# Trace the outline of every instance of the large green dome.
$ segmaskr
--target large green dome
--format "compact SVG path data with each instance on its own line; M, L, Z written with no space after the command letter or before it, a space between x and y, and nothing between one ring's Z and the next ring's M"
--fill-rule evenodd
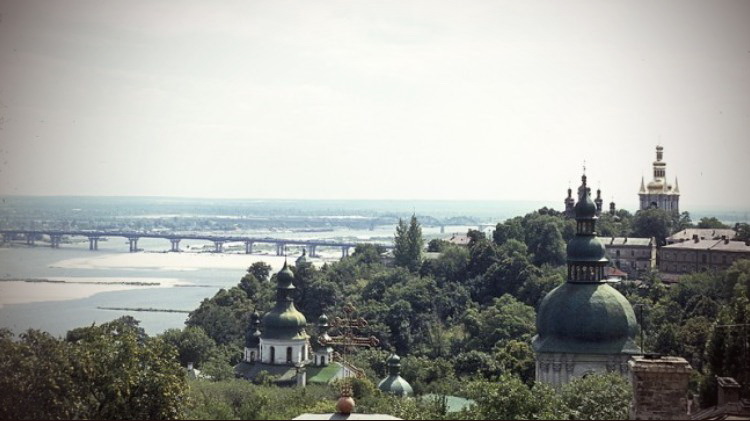
M263 317L263 330L261 338L266 339L275 339L294 340L305 339L308 337L305 331L307 323L305 316L296 309L291 295L295 290L293 273L285 262L283 268L277 275L277 297L275 306Z
M532 344L535 352L540 353L617 354L641 354L634 340L638 327L632 307L625 297L607 283L595 283L585 284L568 282L554 289L545 297L540 306L537 317L537 327L538 335L534 337Z
M293 303L290 302L286 303L279 303L263 317L263 325L264 329L262 335L263 339L303 339L307 337L305 330L307 323L305 316L295 308Z

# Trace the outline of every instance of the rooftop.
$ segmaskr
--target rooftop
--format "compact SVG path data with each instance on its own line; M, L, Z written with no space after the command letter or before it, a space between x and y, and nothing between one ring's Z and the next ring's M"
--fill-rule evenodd
M750 252L750 245L742 241L735 241L718 239L718 240L710 239L712 240L699 240L697 241L693 240L675 243L663 247L664 249L677 250L712 250L730 252Z
M720 239L724 237L732 239L736 236L736 232L731 229L722 229L700 228L688 228L672 235L666 239L668 243L692 240L697 235L699 239L706 240L715 239Z
M601 241L607 246L650 246L654 244L654 238L624 237L599 237L600 241Z

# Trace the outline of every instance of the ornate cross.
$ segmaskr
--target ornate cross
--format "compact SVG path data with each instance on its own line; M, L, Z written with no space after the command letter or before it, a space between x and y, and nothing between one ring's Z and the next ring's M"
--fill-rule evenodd
M333 336L323 335L317 340L322 346L338 346L342 347L343 355L337 353L341 363L355 373L357 377L364 377L364 371L354 366L346 360L346 356L350 348L355 347L375 347L379 345L379 340L374 336L365 337L356 335L355 331L364 328L368 326L368 322L363 318L355 316L356 312L356 308L350 304L346 304L342 309L345 315L344 317L335 317L329 326L338 330L339 334Z

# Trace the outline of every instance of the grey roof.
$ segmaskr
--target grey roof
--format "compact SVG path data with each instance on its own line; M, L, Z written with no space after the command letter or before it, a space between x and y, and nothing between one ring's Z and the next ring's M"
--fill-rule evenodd
M599 237L600 241L601 241L607 246L650 246L654 244L654 238L624 237Z
M446 241L453 244L458 245L468 245L471 240L471 238L466 235L459 234L455 234L450 237L444 240Z
M711 250L729 252L739 252L750 253L750 246L742 241L720 240L712 240L686 241L665 246L664 249L675 250Z
M695 235L697 235L699 239L721 239L723 236L732 240L736 235L736 231L729 229L694 228L688 228L672 235L666 239L669 242L675 242L692 240Z

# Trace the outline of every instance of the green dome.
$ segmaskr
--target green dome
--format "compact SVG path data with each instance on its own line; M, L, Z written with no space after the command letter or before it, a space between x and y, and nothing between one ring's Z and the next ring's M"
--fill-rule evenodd
M569 242L567 246L567 260L570 262L593 262L606 261L606 253L604 244L595 236L574 236Z
M264 329L261 338L266 339L279 339L292 340L305 339L308 337L305 331L307 323L305 316L296 309L291 295L294 291L294 275L285 262L283 268L277 275L277 297L275 307L263 317L263 325Z
M588 188L584 187L585 189L583 196L583 198L579 198L579 200L574 207L576 219L590 219L596 216L597 209L595 203L591 200L590 195Z
M289 267L285 261L283 268L277 275L277 289L295 289L294 283L294 275Z
M540 306L536 322L538 335L534 337L532 345L536 353L628 354L641 354L634 340L638 327L632 307L625 297L607 283L578 284L568 282L554 289L545 297Z
M409 383L400 376L400 357L394 353L388 360L387 363L389 371L389 376L382 380L378 385L378 389L385 393L389 393L398 396L404 397L413 395L413 390Z
M308 338L305 329L307 322L305 316L297 310L292 302L279 303L263 317L263 323L264 329L262 335L263 339L303 339Z
M400 376L389 375L389 376L381 381L378 385L378 389L385 393L389 393L394 395L399 396L405 397L413 395L413 390L409 383L404 379Z

